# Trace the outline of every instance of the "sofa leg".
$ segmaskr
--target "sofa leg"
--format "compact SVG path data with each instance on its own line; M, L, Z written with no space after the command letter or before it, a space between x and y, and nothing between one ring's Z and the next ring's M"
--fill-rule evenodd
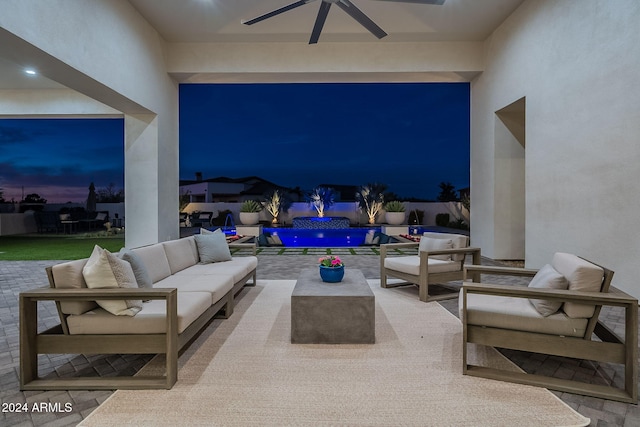
M234 301L233 296L229 296L228 300L224 306L223 311L223 318L227 319L233 314L234 308Z

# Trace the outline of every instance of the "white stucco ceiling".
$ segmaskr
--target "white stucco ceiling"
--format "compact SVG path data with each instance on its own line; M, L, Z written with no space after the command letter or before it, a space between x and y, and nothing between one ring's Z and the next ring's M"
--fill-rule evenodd
M151 23L168 42L308 42L321 2L317 0L251 26L243 25L240 21L250 19L295 2L291 0L130 0L131 4ZM380 41L339 8L331 7L319 42L364 42L433 41L481 41L487 38L495 28L521 4L523 0L446 0L443 5L430 5L368 0L352 0L353 3L389 34Z
M160 34L169 43L225 43L280 42L293 43L303 48L308 42L320 4L317 0L251 26L243 25L242 20L250 19L292 3L295 0L128 0L134 7ZM354 42L365 43L421 42L444 41L484 41L524 0L445 0L444 5L430 5L367 0L351 1L389 34L380 41L339 8L333 7L328 16L318 43ZM24 74L24 64L17 64L0 57L0 90L45 89L62 89L66 87L42 76L28 76ZM204 73L190 75L191 80L174 76L179 81L207 81L244 80L235 75L218 76ZM442 73L435 80L444 81L458 81L460 77ZM295 77L283 76L291 81L296 81ZM425 80L421 74L417 79ZM468 76L461 79L468 81Z

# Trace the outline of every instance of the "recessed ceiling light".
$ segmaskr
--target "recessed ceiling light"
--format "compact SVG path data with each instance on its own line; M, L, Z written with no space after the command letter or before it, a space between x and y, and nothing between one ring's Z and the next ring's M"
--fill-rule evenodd
M24 72L29 75L35 75L38 73L33 69L25 69Z

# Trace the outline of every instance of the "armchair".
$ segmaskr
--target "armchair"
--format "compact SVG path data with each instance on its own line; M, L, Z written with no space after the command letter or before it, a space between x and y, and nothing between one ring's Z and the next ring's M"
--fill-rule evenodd
M609 285L614 272L571 254L556 253L550 266L543 267L546 272L556 270L558 277L566 279L565 286L555 286L554 290L544 285L543 269L537 270L481 266L467 266L464 272L477 278L478 274L534 276L529 287L475 283L465 283L460 291L459 308L463 329L463 374L504 381L544 387L560 391L637 404L638 310L638 300ZM579 381L518 372L513 372L469 364L467 358L467 347L470 343L502 348L624 365L624 390L613 385L593 384ZM623 340L598 320L602 305L624 308L625 328ZM601 341L591 340L594 333ZM535 306L540 302L548 309ZM548 304L557 304L549 309Z
M425 232L421 238L420 244L416 242L384 244L380 245L381 287L386 288L414 284L419 287L419 300L426 302L455 298L459 295L458 289L449 293L438 295L429 295L429 285L436 283L441 284L451 281L463 279L464 273L463 267L466 255L471 255L473 264L480 264L481 254L480 248L469 247L469 237L465 235L442 233ZM417 247L419 255L399 256L391 256L397 250L403 250ZM394 277L403 280L407 283L393 284L388 284L387 277Z

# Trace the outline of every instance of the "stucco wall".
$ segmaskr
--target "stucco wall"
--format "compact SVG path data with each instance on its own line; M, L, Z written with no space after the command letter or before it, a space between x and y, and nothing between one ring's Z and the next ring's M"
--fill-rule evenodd
M471 160L472 210L471 227L474 244L482 247L483 254L491 257L504 253L506 240L499 232L501 225L495 179L495 112L518 99L526 97L526 148L525 152L526 212L525 254L527 267L539 267L548 262L556 251L573 252L615 270L614 285L640 297L638 252L640 254L638 211L637 182L640 176L640 87L637 80L640 63L640 34L637 30L640 19L640 3L635 0L584 0L580 1L528 0L497 29L485 44L485 71L472 82L472 139Z

